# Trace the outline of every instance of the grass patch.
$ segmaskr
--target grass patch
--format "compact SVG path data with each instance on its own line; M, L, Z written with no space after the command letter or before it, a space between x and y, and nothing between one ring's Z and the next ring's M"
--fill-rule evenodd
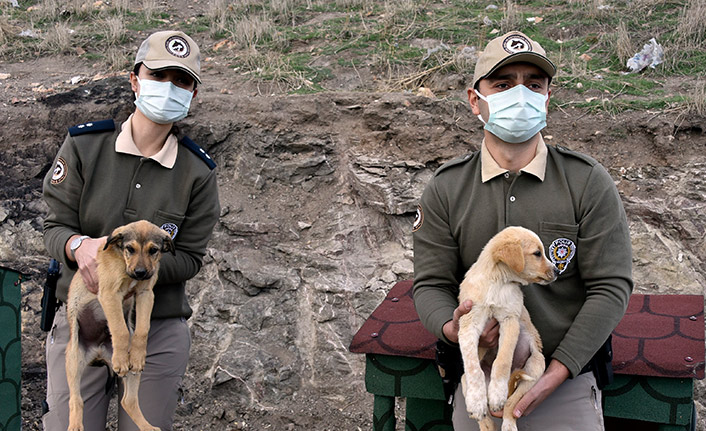
M677 96L665 97L653 99L635 99L631 100L607 98L596 99L589 102L580 102L572 105L576 107L585 109L591 112L604 112L613 115L628 111L644 111L657 112L669 110L688 110L691 102L691 100L688 96L678 95Z
M705 76L706 65L706 0L558 0L550 2L537 0L497 0L493 2L470 0L212 0L192 16L178 16L178 11L170 10L170 3L157 0L22 0L19 9L0 1L0 58L4 61L19 61L42 55L70 55L101 64L107 69L121 68L139 38L156 29L180 28L201 42L204 56L212 56L257 79L273 81L292 92L324 91L333 74L367 68L376 81L367 83L369 90L415 90L442 74L464 74L470 78L477 54L489 40L509 30L521 30L542 44L559 69L553 84L583 93L628 96L632 99L663 99L662 84L668 76ZM654 36L664 49L664 64L637 74L626 75L626 62ZM616 96L608 107L604 102L599 105L610 111L640 108L642 102L624 102ZM683 90L685 94L696 95L692 84ZM600 109L596 101L584 105L591 109ZM24 29L37 37L18 36ZM699 102L690 102L698 113Z

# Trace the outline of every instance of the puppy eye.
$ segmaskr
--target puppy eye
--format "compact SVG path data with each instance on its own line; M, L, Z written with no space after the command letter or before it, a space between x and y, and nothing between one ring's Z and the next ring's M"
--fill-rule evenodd
M541 257L542 254L540 250L538 250L534 252L533 255L537 257Z
M134 247L129 245L124 248L126 249L128 253L133 254L135 251Z
M154 255L159 252L159 249L156 247L151 247L148 252L150 255Z

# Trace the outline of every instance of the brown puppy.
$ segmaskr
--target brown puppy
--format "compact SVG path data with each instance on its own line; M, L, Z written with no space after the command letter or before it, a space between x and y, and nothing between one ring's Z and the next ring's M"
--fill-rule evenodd
M517 431L516 422L512 414L515 405L544 372L545 365L540 338L523 303L523 294L520 287L531 283L548 284L557 278L557 268L546 258L541 240L533 231L520 227L508 227L497 234L487 243L474 265L468 270L460 287L459 301L473 300L472 310L460 318L458 338L464 364L464 374L461 379L468 415L479 422L481 431L495 431L495 425L487 411L503 411L502 431ZM488 381L481 367L481 362L489 351L478 346L479 338L486 324L492 317L498 321L500 338ZM529 350L529 357L522 368L511 375L513 363L513 356L518 342Z
M162 252L176 253L170 234L147 221L142 220L116 228L107 239L105 246L97 255L98 295L94 294L87 289L79 272L75 274L70 285L67 307L67 317L70 330L70 337L66 350L66 372L70 391L68 431L83 431L83 402L80 392L80 380L85 366L97 362L104 362L118 375L125 378L125 389L121 404L141 431L155 431L160 429L149 424L139 408L138 395L140 376L145 364L147 338L150 326L150 317L154 299L153 288L156 282ZM131 318L133 307L135 311L134 333L132 329Z

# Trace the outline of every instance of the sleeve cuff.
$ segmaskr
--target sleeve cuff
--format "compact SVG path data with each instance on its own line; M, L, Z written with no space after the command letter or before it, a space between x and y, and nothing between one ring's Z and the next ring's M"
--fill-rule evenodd
M579 375L583 366L579 364L575 361L568 355L561 351L556 350L552 356L552 359L555 359L560 362L565 366L566 366L570 373L570 378L574 378Z

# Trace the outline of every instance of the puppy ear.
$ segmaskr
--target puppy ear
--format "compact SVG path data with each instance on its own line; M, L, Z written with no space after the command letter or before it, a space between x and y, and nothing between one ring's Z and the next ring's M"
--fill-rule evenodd
M507 243L498 248L494 254L495 262L503 262L511 269L517 273L520 273L524 270L525 262L522 248L520 244L515 242L516 243Z
M121 232L113 231L109 237L107 239L104 247L103 250L107 250L110 246L115 246L119 248L122 248L123 244L123 235Z
M161 251L163 253L169 252L174 255L176 254L175 251L175 247L172 239L168 232L164 232Z

